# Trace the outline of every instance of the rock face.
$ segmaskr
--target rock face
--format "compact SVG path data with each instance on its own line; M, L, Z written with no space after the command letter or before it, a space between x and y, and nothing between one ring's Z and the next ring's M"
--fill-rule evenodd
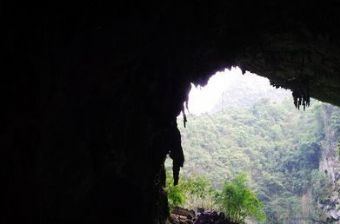
M46 2L38 5L29 0L22 3L6 0L1 3L0 13L1 35L1 64L0 68L4 114L1 135L1 147L2 183L6 183L2 201L6 206L0 223L106 223L165 223L168 212L166 197L162 189L164 182L163 163L167 153L173 153L175 174L182 164L180 141L176 124L176 117L182 109L192 82L196 84L205 84L208 77L216 71L231 66L239 66L243 69L268 77L274 85L292 89L296 106L309 104L309 96L340 105L340 77L338 73L340 64L339 1L327 0L321 2L307 1L280 1L220 0L207 2L198 0L180 1L123 1L110 6L101 1L85 1L80 4ZM127 215L136 210L135 216Z
M319 201L319 206L325 213L330 220L335 221L340 221L340 210L339 212L340 204L339 194L340 188L339 182L340 178L340 168L338 144L337 143L339 139L339 130L334 128L330 123L333 120L332 117L332 107L328 107L328 110L323 111L326 113L324 117L331 118L331 119L323 120L321 121L322 123L324 138L321 142L321 156L319 166L319 170L326 173L330 180L330 194L328 200Z

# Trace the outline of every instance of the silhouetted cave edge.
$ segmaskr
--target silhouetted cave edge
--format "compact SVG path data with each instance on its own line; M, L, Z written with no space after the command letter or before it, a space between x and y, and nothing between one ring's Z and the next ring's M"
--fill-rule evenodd
M340 64L339 5L336 1L311 2L307 1L216 1L210 2L191 0L183 2L172 1L144 2L124 1L111 7L99 1L79 4L48 3L36 5L31 2L16 4L7 0L0 9L2 33L1 68L5 113L2 137L3 148L2 162L7 189L4 193L4 202L7 206L1 223L21 222L30 223L66 223L70 222L97 223L113 220L122 223L163 223L167 213L166 197L161 189L164 182L164 172L162 165L168 152L179 148L175 119L182 109L192 82L203 85L214 72L234 66L268 77L273 85L293 89L297 102L312 97L340 106L340 78L338 74Z

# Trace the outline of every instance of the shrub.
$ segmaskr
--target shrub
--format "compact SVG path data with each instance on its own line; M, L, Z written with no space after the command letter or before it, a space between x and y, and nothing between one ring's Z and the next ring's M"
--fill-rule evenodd
M225 182L222 192L216 194L216 202L225 213L228 218L235 222L242 223L246 217L250 217L262 222L266 220L266 216L263 210L263 205L261 201L257 197L255 193L248 189L247 184L247 177L245 174L241 174L229 182Z

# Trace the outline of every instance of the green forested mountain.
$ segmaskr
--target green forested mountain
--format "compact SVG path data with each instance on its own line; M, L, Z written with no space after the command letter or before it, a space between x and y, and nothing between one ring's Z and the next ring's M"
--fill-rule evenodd
M279 99L276 97L262 98L250 101L238 96L231 103L226 100L223 104L216 107L213 113L207 113L199 115L188 115L188 121L186 129L179 125L182 136L182 145L185 153L186 161L182 173L183 177L200 176L207 178L216 189L220 189L225 181L231 179L241 172L245 172L250 176L252 188L264 204L267 217L266 223L282 223L286 224L305 223L318 223L326 221L332 223L329 214L325 213L324 204L334 199L339 177L338 166L333 161L338 159L338 149L337 145L340 128L340 110L330 105L313 100L310 107L305 110L297 110L294 106L291 98L280 93ZM253 94L245 94L246 98Z

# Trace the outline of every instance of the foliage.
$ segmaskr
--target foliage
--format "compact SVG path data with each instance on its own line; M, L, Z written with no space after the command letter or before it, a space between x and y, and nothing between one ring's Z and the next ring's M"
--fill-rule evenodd
M340 141L339 139L338 146L338 158L340 162Z
M166 186L165 190L167 193L168 199L168 203L171 211L174 207L183 205L186 201L186 196L184 191L182 185L178 185L174 186L172 178L167 178L166 182Z
M249 189L247 185L247 176L244 174L240 174L230 181L224 183L223 190L216 195L217 201L220 207L231 220L238 223L243 223L248 216L252 217L259 221L265 221L266 216L263 210L263 205L261 201L257 198L256 194Z
M212 187L210 183L206 178L202 177L181 177L181 180L178 185L174 186L172 176L169 172L167 172L166 187L165 189L168 195L168 201L170 209L174 208L176 206L183 206L187 208L195 208L200 207L213 208L215 203L213 200L213 196L215 195L215 191Z
M313 170L311 176L312 179L311 180L312 185L311 186L312 193L314 196L315 202L325 200L330 194L331 193L332 185L331 181L325 173L318 170Z
M187 128L179 127L182 135L182 144L186 159L179 186L185 186L187 177L204 177L210 183L212 187L196 186L195 189L203 188L203 192L214 192L208 188L222 190L226 178L230 180L242 171L248 173L251 181L248 185L257 192L258 197L263 203L267 219L266 223L290 223L289 217L307 217L320 212L315 201L322 199L310 191L317 192L316 178L312 174L319 170L320 156L325 146L334 145L334 141L338 141L340 127L337 119L340 113L340 109L315 101L311 102L312 106L303 111L296 110L291 99L279 100L261 100L251 105L248 100L246 105L238 106L223 106L223 110L218 110L211 114L193 115L188 116ZM213 193L196 194L196 196L190 195L190 186L186 185L185 190L186 201L184 205L194 208L202 205L214 208ZM305 201L306 196L311 203L310 208L305 209L306 205ZM324 189L324 185L319 185L320 189ZM171 167L170 162L166 166ZM333 153L337 153L335 148Z

